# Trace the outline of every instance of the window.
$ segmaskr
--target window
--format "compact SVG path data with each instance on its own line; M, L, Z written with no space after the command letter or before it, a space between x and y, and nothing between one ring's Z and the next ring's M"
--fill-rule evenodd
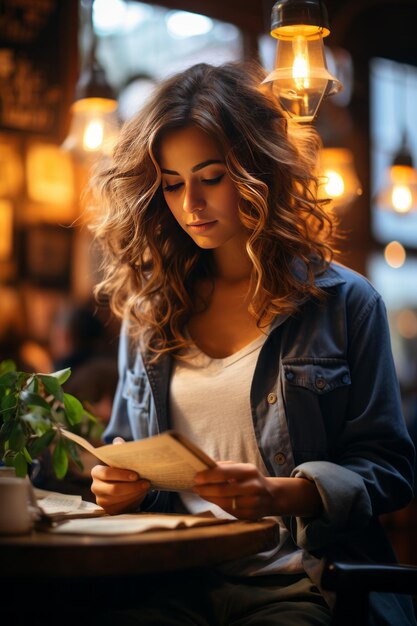
M168 9L161 6L126 0L95 0L93 11L94 30L98 40L97 47L97 56L106 73L107 79L119 95L120 116L126 120L135 111L157 81L198 62L206 62L216 65L229 61L239 60L243 54L243 43L241 33L236 26L218 21L202 15ZM88 41L84 46L88 49Z
M407 247L417 248L417 212L402 214L392 211L381 210L378 195L384 185L387 171L400 147L404 137L406 138L407 146L413 158L415 168L417 161L417 128L416 121L417 99L417 68L381 58L373 58L370 68L371 112L370 128L371 136L371 207L372 231L376 240L382 243L397 240Z

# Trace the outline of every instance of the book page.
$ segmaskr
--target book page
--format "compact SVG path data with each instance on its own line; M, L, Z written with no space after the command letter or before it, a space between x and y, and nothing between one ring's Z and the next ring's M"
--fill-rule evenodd
M61 433L90 452L100 460L111 467L135 470L141 477L150 481L152 488L167 491L182 491L191 490L194 484L194 477L197 472L214 466L215 462L202 451L184 437L177 438L177 434L169 431L158 435L140 440L117 444L106 445L96 448L83 438L69 431L61 429Z
M220 519L213 516L205 515L196 516L192 515L160 514L153 514L140 513L136 514L124 514L86 519L76 519L65 521L47 530L54 533L65 534L114 535L129 534L134 534L154 530L160 530L164 529L169 530L199 526L204 526L216 524L233 523L234 520Z

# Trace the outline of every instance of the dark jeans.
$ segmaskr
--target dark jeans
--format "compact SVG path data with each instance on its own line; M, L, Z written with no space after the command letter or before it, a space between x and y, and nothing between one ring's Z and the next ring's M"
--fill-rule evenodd
M175 578L165 584L156 584L149 588L138 590L142 598L140 607L125 610L107 611L99 616L96 626L152 626L323 626L329 626L331 619L331 612L317 589L305 575L283 576L276 575L247 578L228 577L218 573L207 573L197 572Z

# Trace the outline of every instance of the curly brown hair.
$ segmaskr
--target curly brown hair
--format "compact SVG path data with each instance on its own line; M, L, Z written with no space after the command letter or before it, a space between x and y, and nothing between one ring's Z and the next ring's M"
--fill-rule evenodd
M317 197L316 163L320 140L315 130L287 119L270 90L260 84L265 77L265 71L256 63L229 63L219 66L198 64L162 82L142 109L124 125L110 165L92 179L96 210L92 229L102 249L102 280L96 287L96 294L107 294L114 313L131 320L130 333L143 340L156 358L167 351L178 356L189 343L185 331L186 323L197 309L196 286L199 281L213 276L212 251L200 249L180 227L166 205L161 186L161 172L158 163L158 146L167 131L194 125L214 138L223 154L228 172L240 195L239 210L240 220L248 231L247 252L253 264L251 280L253 294L250 310L261 329L265 324L265 320L278 313L295 313L307 296L320 297L320 291L315 285L314 276L326 268L333 255L332 245L333 221ZM297 263L303 268L303 272L294 271Z

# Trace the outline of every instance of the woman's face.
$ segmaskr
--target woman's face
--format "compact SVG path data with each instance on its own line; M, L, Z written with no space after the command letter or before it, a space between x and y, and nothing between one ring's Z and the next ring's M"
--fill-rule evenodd
M245 230L239 219L238 208L239 195L227 171L223 156L212 138L194 125L185 128L171 131L165 135L161 142L159 164L162 171L162 188L167 205L178 223L200 248L216 249L236 238L241 238Z

